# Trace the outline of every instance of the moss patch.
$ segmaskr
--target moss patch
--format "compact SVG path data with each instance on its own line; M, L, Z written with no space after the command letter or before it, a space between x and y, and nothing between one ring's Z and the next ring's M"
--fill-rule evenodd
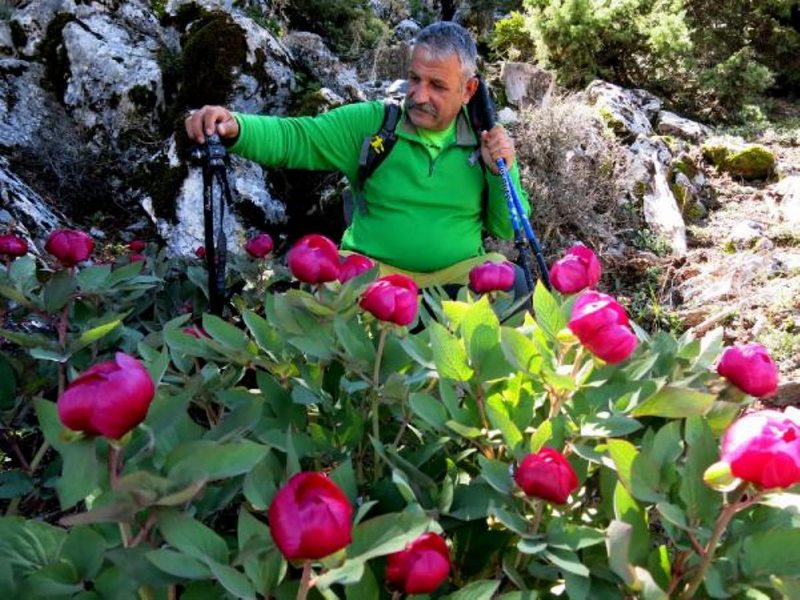
M12 42L16 48L21 48L25 46L28 42L28 38L27 34L22 26L16 21L12 20L9 24L11 33Z
M160 157L145 164L131 177L130 182L131 186L142 190L150 196L152 200L153 211L158 218L164 219L171 223L177 223L175 209L176 205L175 201L182 185L188 174L188 168L183 161L176 167L171 166L166 157Z
M674 172L682 173L692 181L697 175L699 170L693 159L687 154L682 154L672 161L671 166Z
M143 85L137 85L130 89L128 93L128 96L133 103L145 113L151 113L155 108L157 100L157 96L150 87Z
M774 154L764 146L753 144L748 145L742 148L732 148L723 144L706 143L701 146L702 155L719 169L727 172L734 176L749 180L764 179L770 176L774 169L775 159Z
M233 87L233 69L242 65L246 61L247 47L245 33L226 13L213 13L200 19L185 37L183 45L182 64L182 94L185 106L198 107L208 104L225 104Z

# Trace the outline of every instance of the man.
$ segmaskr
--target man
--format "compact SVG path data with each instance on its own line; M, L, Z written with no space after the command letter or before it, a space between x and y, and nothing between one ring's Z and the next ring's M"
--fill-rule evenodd
M399 272L412 276L422 288L434 284L465 284L470 268L488 259L503 260L500 255L486 255L482 243L482 229L507 240L513 236L502 181L496 166L496 158L504 158L527 211L527 198L521 190L512 141L500 125L477 136L471 127L465 107L477 89L475 44L467 30L450 22L438 22L423 29L416 38L409 69L407 93L396 133L398 140L390 154L363 184L363 199L341 241L341 250L361 253L381 263L382 273ZM385 113L382 101L346 105L315 117L283 118L233 113L223 107L207 106L194 112L185 120L188 136L199 143L216 131L230 145L230 151L265 165L298 169L342 171L353 189L357 189L359 156L364 139L379 130Z

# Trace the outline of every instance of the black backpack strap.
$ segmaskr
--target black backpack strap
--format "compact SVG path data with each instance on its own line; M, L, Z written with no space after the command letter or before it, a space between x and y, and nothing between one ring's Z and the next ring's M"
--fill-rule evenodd
M399 103L387 100L384 104L384 116L380 128L375 134L365 137L362 143L359 158L359 166L354 197L356 205L362 214L367 212L366 202L363 193L365 182L387 157L396 143L397 139L395 131L401 115L401 109Z

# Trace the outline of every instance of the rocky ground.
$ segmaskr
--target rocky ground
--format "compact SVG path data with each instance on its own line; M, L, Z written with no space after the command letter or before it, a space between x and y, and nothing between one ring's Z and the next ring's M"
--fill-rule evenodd
M800 119L800 106L784 105L784 125L745 133L746 139L768 147L776 156L775 176L766 181L745 181L711 170L708 181L716 193L716 200L707 216L687 228L688 253L684 259L673 262L664 281L662 299L669 303L678 328L690 328L699 332L723 325L727 342L758 342L767 347L779 366L783 384L779 394L772 402L779 404L800 404Z

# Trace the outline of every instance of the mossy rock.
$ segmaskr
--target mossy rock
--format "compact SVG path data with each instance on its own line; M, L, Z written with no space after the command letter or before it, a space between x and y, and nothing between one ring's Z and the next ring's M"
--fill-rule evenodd
M749 180L765 179L771 175L775 166L775 156L770 150L763 146L756 144L752 144L742 147L730 147L723 144L708 143L701 146L702 155L719 169L729 173L733 176Z
M673 172L681 173L686 176L689 180L693 180L699 172L699 169L697 165L690 155L683 153L672 161L671 166Z
M183 183L188 175L188 168L185 162L181 162L176 166L172 166L166 156L159 156L142 165L130 179L131 186L142 190L150 196L155 215L171 223L176 223L176 199Z
M62 33L65 26L70 22L76 20L75 16L69 13L63 12L55 15L47 27L45 35L38 47L38 51L40 58L45 65L46 80L42 83L53 90L59 101L63 103L63 99L70 73L69 60L64 46Z
M192 26L184 41L182 59L182 92L186 105L196 107L206 104L225 104L232 89L234 80L234 69L241 67L246 62L247 48L245 33L226 13L217 12L205 16Z

